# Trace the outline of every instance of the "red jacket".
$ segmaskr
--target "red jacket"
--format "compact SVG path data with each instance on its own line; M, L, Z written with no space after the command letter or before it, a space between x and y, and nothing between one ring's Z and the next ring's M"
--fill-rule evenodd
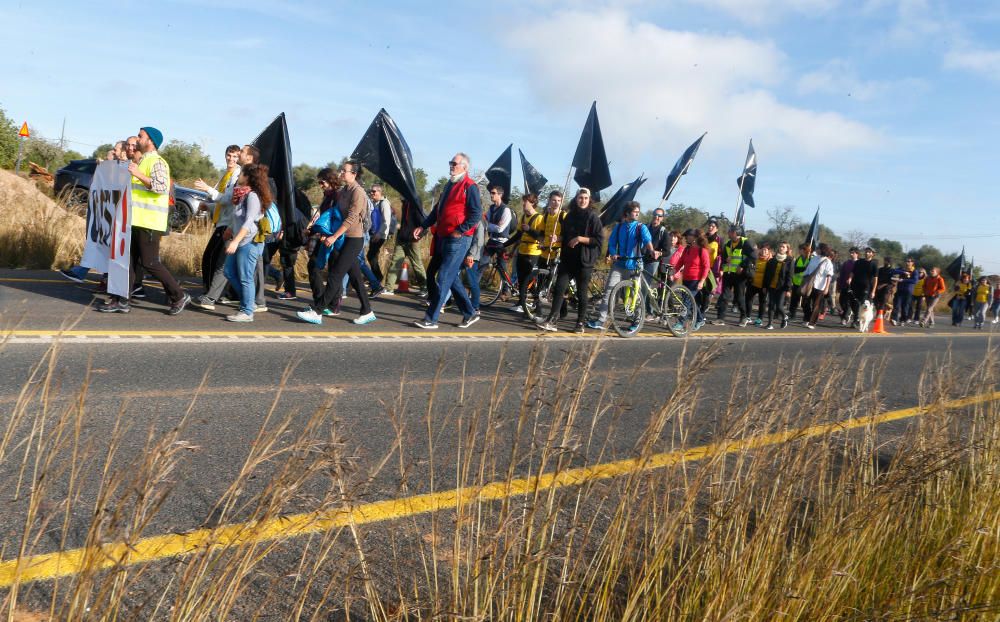
M696 245L690 245L685 247L679 255L676 252L671 259L671 265L677 270L683 268L682 277L682 281L700 281L706 278L711 267L708 249L699 247Z

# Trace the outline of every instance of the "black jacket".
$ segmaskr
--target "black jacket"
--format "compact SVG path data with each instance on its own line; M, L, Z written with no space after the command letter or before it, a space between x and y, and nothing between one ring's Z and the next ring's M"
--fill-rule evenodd
M789 291L792 285L793 267L793 262L791 257L788 255L784 261L780 261L775 257L770 258L765 266L763 282L764 288L780 292ZM778 273L777 286L771 287L775 277L776 272Z
M574 205L567 213L561 224L561 250L560 261L567 269L582 268L593 268L600 258L603 236L603 225L598 214L592 209L580 209ZM590 244L579 244L574 248L569 248L569 240L578 236L589 237Z
M413 233L416 228L421 226L424 221L426 216L420 208L411 204L407 201L403 199L401 210L401 216L397 233L397 243L414 243Z

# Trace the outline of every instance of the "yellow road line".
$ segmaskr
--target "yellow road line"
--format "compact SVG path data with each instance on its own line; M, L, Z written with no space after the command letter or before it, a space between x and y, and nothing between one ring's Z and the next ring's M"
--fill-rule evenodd
M645 459L629 459L484 485L364 504L351 509L297 514L256 523L239 523L180 534L168 534L145 538L133 543L122 542L46 554L0 562L0 588L15 584L78 574L84 569L106 569L121 565L134 565L194 553L200 550L215 549L307 535L344 527L352 521L357 524L382 522L426 513L452 509L468 503L495 500L531 494L535 491L582 485L586 483L769 446L925 415L933 409L955 409L985 402L1000 400L1000 390L924 407L915 407L757 436L735 441L724 441L683 450L656 454Z

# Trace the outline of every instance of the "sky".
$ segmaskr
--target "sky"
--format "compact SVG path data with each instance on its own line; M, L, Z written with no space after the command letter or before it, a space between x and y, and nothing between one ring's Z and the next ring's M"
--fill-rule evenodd
M769 210L789 205L807 223L819 207L821 222L844 237L850 230L901 241L907 249L930 243L947 252L965 251L989 272L1000 273L1000 221L995 188L1000 119L1000 3L984 1L890 0L529 0L505 2L357 2L298 0L162 0L156 3L107 0L98 3L0 0L0 23L5 24L5 53L0 56L0 106L18 125L23 120L44 137L59 138L64 120L68 146L84 153L153 124L169 139L199 143L219 166L226 144L250 142L280 111L287 115L294 162L318 165L349 155L380 107L392 114L413 151L414 161L432 180L447 174L447 161L459 150L471 155L473 170L484 170L512 142L515 148L514 184L521 184L516 148L553 182L563 184L591 102L596 100L615 187L644 174L650 179L636 196L647 212L659 203L666 174L684 149L704 132L708 133L692 167L669 198L714 214L734 214L748 141L753 139L759 163L754 209L747 209L747 227L766 231Z

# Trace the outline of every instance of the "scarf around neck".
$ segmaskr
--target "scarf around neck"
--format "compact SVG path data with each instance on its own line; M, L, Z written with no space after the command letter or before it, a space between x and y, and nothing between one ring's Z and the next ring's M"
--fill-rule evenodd
M250 193L251 189L249 186L237 186L233 188L232 202L234 206L238 206L246 196L246 195Z

